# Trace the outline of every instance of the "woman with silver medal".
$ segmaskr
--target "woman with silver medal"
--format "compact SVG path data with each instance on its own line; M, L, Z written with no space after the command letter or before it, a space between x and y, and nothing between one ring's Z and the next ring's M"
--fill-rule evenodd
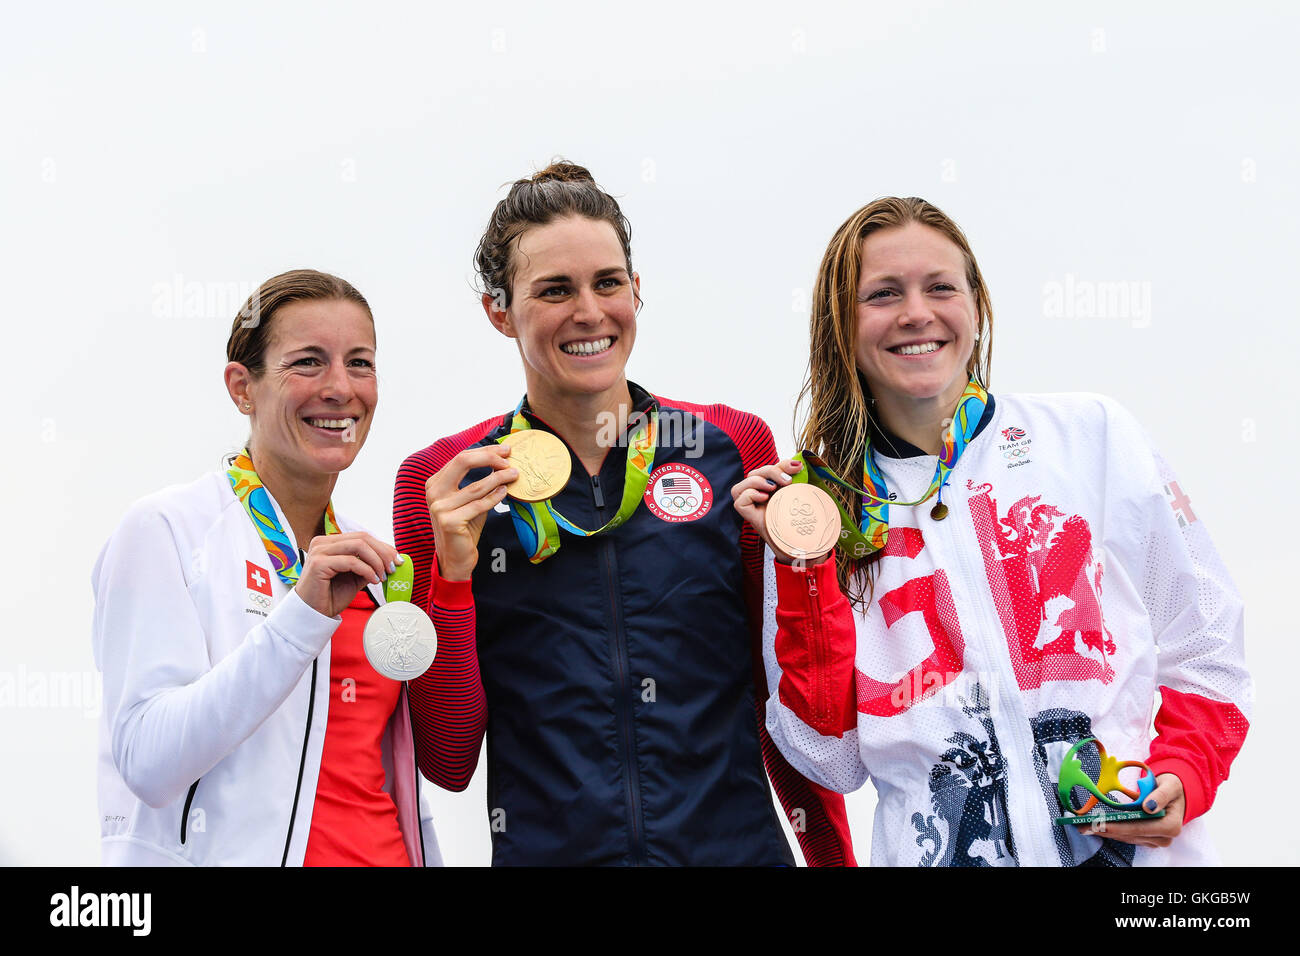
M1105 396L989 394L993 315L988 291L964 233L944 213L921 199L885 198L863 207L842 224L826 250L814 294L802 453L755 471L732 488L735 508L770 545L764 643L772 739L796 768L821 785L847 794L871 778L879 794L871 847L872 865L942 866L1199 864L1215 859L1202 821L1247 731L1251 690L1243 660L1242 601L1176 478L1129 413ZM1109 824L1103 832L1059 824L1057 778L1073 746L1091 740L1150 769L1142 806L1152 819Z
M100 556L95 571L95 649L107 693L101 736L100 793L104 863L134 865L423 865L441 860L421 799L404 681L428 668L436 646L432 623L409 599L413 563L394 548L335 513L331 498L339 473L351 465L366 441L378 401L374 320L365 298L347 282L323 273L300 269L265 281L236 317L228 344L224 384L238 411L250 420L247 447L197 482L147 496L132 508Z

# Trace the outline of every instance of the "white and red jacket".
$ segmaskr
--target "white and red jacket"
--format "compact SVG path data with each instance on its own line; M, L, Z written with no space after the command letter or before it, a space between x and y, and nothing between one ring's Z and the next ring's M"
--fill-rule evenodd
M274 574L264 546L222 468L188 485L164 489L133 504L94 565L94 654L104 680L104 710L101 718L98 785L103 864L108 865L302 865L305 856L328 718L332 637L343 618L320 615ZM411 865L442 865L427 803L421 797L405 684L381 738L381 758ZM364 530L338 515L341 531ZM292 529L272 498L278 518L292 540ZM380 588L370 587L377 603L384 602Z
M942 497L950 512L941 522L929 517L933 501L919 507L891 506L888 543L878 563L868 612L855 611L837 587L832 560L802 571L767 562L764 650L771 699L766 712L770 736L791 764L819 785L850 793L871 777L879 793L871 847L872 865L1156 865L1213 863L1217 859L1202 820L1246 735L1252 689L1244 664L1241 601L1192 504L1133 416L1102 395L999 396L952 472ZM1156 773L1177 773L1186 793L1186 825L1169 848L1138 848L1057 824L1056 780L1063 757L1073 742L1097 736L1115 758L1145 760ZM909 447L898 457L876 454L889 488L900 501L916 500L928 490L937 459Z

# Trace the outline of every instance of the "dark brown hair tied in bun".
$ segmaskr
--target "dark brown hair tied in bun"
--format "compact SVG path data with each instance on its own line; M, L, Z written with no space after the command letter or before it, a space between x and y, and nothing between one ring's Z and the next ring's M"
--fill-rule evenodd
M511 287L515 270L514 253L518 238L529 228L548 224L559 219L576 216L609 223L615 231L624 253L629 277L632 272L630 249L630 225L615 199L599 187L587 169L557 157L551 164L528 179L521 179L512 184L506 197L497 204L475 252L475 265L480 281L480 292L495 297L500 308L509 307L512 296Z

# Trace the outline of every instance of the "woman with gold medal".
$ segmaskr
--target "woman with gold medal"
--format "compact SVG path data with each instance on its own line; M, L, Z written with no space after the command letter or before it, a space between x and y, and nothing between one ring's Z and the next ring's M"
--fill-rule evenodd
M616 201L581 167L559 160L529 179L517 181L494 210L476 255L485 316L500 333L515 341L523 363L525 394L510 407L409 457L398 473L394 511L396 545L416 560L416 596L439 627L439 654L428 672L411 683L420 767L431 780L456 791L469 784L483 735L487 735L489 823L496 865L787 865L795 862L772 801L769 774L808 863L851 864L842 799L810 784L788 767L766 737L758 640L759 540L714 496L753 469L777 460L769 429L759 418L722 405L699 405L662 398L627 380L624 371L636 337L641 278L632 268L628 223Z
M378 401L374 320L365 298L342 278L299 269L265 281L234 320L224 381L233 404L251 422L249 444L198 481L148 495L132 507L100 555L95 568L94 650L104 681L99 782L103 860L106 865L420 865L441 863L436 839L421 803L404 682L427 665L435 647L428 618L408 603L411 562L333 509L331 496L339 474L353 463L368 434Z
M769 681L768 726L782 753L808 778L839 793L857 790L870 776L879 794L871 847L872 864L929 866L1198 864L1215 859L1202 821L1247 731L1251 682L1244 668L1241 600L1180 484L1132 416L1111 399L1092 394L994 395L988 391L993 307L966 235L944 213L921 199L884 198L859 209L838 228L823 258L814 295L802 454L752 473L731 489L736 509L768 543L764 649ZM1144 761L1150 772L1141 805L1151 818L1107 825L1103 831L1059 824L1057 780L1064 758L1090 737L1118 757ZM813 505L823 498L838 544L791 555L792 521L812 527Z

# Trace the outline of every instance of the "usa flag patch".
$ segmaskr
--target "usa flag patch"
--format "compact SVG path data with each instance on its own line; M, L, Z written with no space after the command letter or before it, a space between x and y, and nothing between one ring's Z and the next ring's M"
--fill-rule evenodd
M686 465L674 463L660 466L651 475L643 499L647 507L656 517L669 522L681 522L698 520L710 510L713 500L713 491L708 481L702 473Z

